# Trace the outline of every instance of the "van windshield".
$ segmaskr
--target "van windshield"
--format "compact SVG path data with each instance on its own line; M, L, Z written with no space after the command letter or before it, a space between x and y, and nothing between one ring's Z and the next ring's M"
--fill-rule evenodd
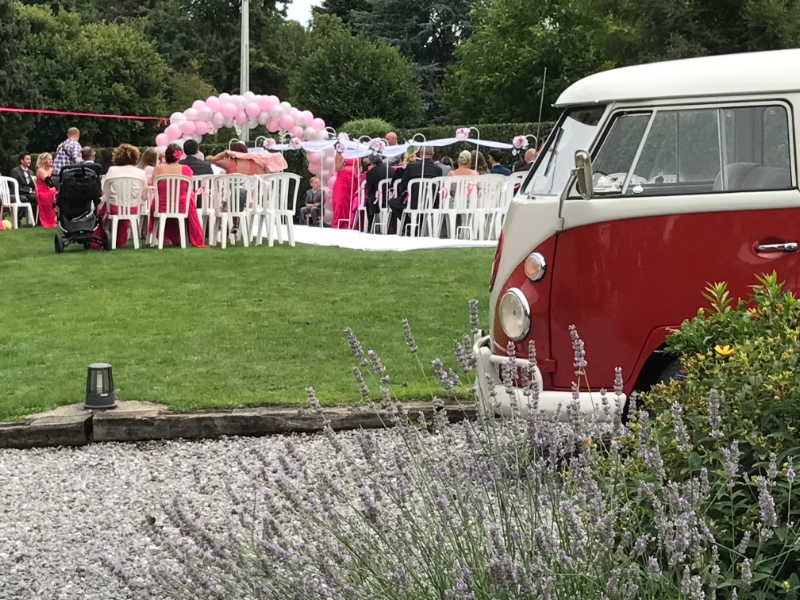
M540 196L560 196L566 185L574 165L573 158L576 151L582 149L587 150L595 137L597 126L606 109L605 104L589 107L578 107L569 109L563 114L556 127L549 137L545 148L534 165L532 174L524 183L524 194L531 197Z

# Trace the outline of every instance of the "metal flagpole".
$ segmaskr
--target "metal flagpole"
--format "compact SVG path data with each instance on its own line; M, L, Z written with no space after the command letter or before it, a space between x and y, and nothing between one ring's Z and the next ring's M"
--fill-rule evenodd
M240 94L242 95L249 90L249 0L242 0L241 35L241 55L240 78ZM249 129L246 123L242 128L241 140L246 143L249 139Z

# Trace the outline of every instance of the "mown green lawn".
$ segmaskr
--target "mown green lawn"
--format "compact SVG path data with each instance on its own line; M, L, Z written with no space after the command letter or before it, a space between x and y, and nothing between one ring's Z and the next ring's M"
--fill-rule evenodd
M394 394L401 399L428 397L432 391L414 358L406 350L400 320L409 318L425 365L438 356L453 364L452 343L469 330L468 299L479 299L485 316L492 249L480 249L374 253L308 246L213 249L128 249L111 252L87 251L72 245L63 256L53 254L53 230L34 229L0 231L0 420L14 420L31 413L83 400L87 364L102 361L113 365L118 399L162 402L177 410L254 405L303 405L306 386L312 385L324 404L347 404L359 399L351 368L355 364L343 331L351 326L367 349L375 348L390 372Z

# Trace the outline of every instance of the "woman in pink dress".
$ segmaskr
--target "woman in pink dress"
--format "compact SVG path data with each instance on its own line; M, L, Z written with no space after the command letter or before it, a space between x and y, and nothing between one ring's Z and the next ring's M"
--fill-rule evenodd
M188 236L190 244L196 247L204 247L204 234L202 225L197 214L196 203L190 184L181 184L179 209L185 210L187 201L189 203L188 218ZM188 165L180 165L179 161L183 156L183 152L177 144L171 143L165 151L165 161L154 168L153 179L163 175L182 175L191 179L194 173ZM179 223L174 219L168 219L165 227L164 242L179 246L181 242ZM166 183L162 181L157 183L160 200L159 210L166 210ZM149 230L152 234L155 221L151 218ZM151 214L155 213L155 199L151 209Z
M353 191L353 196L351 205L350 220L350 229L357 229L361 231L365 231L365 224L358 221L358 210L362 204L362 200L364 197L361 193L366 180L366 177L371 165L368 157L363 157L361 163L361 173L359 177L358 182Z
M47 228L55 228L57 225L57 220L53 205L56 194L56 190L47 184L45 180L52 176L53 156L49 153L42 153L37 157L36 190L40 226Z
M332 228L339 229L341 220L341 228L348 229L353 222L350 217L352 200L354 192L358 186L360 167L358 158L344 159L343 155L337 153L335 166L337 174L332 194L333 216Z

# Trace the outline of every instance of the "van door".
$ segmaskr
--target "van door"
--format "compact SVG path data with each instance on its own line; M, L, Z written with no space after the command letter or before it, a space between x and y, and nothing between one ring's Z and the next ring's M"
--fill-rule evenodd
M664 327L676 327L693 316L705 302L701 294L710 282L728 281L733 295L745 296L758 275L776 270L791 290L800 290L800 192L797 188L794 141L790 106L779 101L731 105L713 105L618 111L610 120L593 156L595 193L591 200L582 200L573 187L562 208L564 228L557 238L551 297L552 352L558 364L554 379L556 389L568 389L575 378L568 326L574 323L586 345L590 384L594 389L613 386L614 367L621 365L628 393L644 361L664 339Z

